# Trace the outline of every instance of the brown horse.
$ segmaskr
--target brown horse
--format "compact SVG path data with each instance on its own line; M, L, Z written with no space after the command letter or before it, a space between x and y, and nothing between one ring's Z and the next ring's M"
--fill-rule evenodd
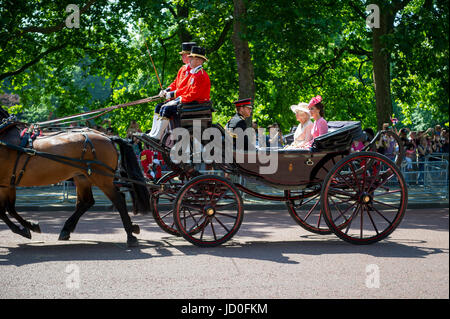
M60 240L68 240L71 232L73 232L79 219L88 209L94 205L94 198L92 192L92 186L94 185L101 189L119 211L127 236L127 245L136 246L138 242L136 237L131 233L139 233L139 227L132 223L127 211L125 197L114 184L114 174L118 165L118 152L112 140L107 136L97 131L85 129L83 130L51 133L37 138L33 143L33 149L37 152L36 156L33 152L25 153L7 146L20 144L20 130L16 124L0 126L0 149L0 217L12 231L25 237L31 238L30 230L36 232L40 232L39 225L27 221L20 217L15 210L16 186L37 186L55 184L72 178L76 186L77 199L75 212L65 223L59 237ZM25 228L20 228L11 221L6 214L6 211L20 223ZM0 107L0 123L10 115ZM38 154L56 154L56 159L43 156ZM145 213L147 209L139 210ZM67 158L74 159L74 161L67 160ZM143 201L149 202L147 197ZM133 161L137 164L135 156ZM145 203L143 207L149 207Z

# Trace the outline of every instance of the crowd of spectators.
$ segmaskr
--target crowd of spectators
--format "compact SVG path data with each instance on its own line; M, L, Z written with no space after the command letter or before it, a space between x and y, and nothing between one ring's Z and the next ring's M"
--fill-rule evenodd
M423 183L425 164L428 161L441 161L444 159L448 160L449 148L449 133L448 129L444 129L439 125L423 131L412 131L405 127L398 130L391 128L386 122L383 126L383 130L393 130L399 136L405 151L405 158L402 166L405 173L407 173L407 181L411 182L410 173L416 177L411 179L419 184ZM398 148L394 139L386 135L381 138L377 144L377 151L392 159L397 155Z
M394 128L394 132L397 133L404 147L406 155L406 160L409 166L413 162L419 162L424 161L427 156L431 158L433 154L440 154L438 155L449 153L449 130L443 129L440 125L436 125L434 128L430 128L424 131L412 131L405 127L398 131ZM385 138L380 140L380 144L378 150L389 157L395 156L395 150L392 148L394 143L391 139ZM384 124L383 130L392 130L388 124Z
M442 157L442 154L449 154L449 133L448 129L444 129L439 125L424 131L412 131L407 128L402 128L399 130L385 122L382 129L385 131L391 130L399 136L405 151L405 171L423 171L425 159L433 160L433 155ZM377 142L376 146L377 151L385 155L394 161L398 151L395 139L387 135L383 135ZM140 158L145 150L141 143L137 139L133 137L133 134L141 131L136 121L131 121L127 130L127 136L133 143L137 157ZM274 136L266 135L266 145L269 145L272 140L278 141L278 146L282 147L285 142L278 123L274 123L267 129L273 129L276 133ZM361 150L374 136L374 131L369 128L364 130L368 140L364 142L356 141L352 144L352 152ZM252 126L258 134L258 126L256 122L252 122ZM97 127L98 130L109 134L108 129L104 129ZM158 159L154 169L162 164ZM154 154L155 160L158 154ZM156 175L160 176L160 172Z

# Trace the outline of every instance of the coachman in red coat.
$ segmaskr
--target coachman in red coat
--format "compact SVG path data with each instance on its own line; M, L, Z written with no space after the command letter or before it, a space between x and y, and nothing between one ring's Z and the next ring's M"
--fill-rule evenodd
M175 115L176 115L179 104L198 104L206 102L210 100L210 90L211 86L209 77L207 73L203 68L203 63L207 61L205 54L205 50L203 47L193 46L189 55L190 65L190 69L188 74L181 82L183 85L176 90L169 92L169 98L174 98L174 99L162 105L159 114L160 116L154 119L152 130L149 135L149 137L159 141L163 134L169 123L169 119Z
M159 92L159 97L164 97L168 100L172 99L175 95L175 91L183 89L182 88L187 85L187 78L191 69L189 61L189 56L191 52L191 48L197 44L194 42L183 42L182 45L181 50L179 53L184 64L178 71L177 76L174 80L166 89ZM153 118L153 122L152 129L149 135L154 134L156 127L156 120L160 117L160 113L161 107L167 102L163 102L156 105L154 114Z

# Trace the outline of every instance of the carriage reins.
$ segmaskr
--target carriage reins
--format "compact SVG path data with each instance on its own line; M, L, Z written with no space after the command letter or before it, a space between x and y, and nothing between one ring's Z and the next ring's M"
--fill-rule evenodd
M30 158L34 156L38 156L46 158L63 164L82 169L87 171L88 175L92 175L94 173L105 176L110 177L116 178L116 179L134 183L146 186L150 186L146 183L142 182L115 174L116 170L107 165L102 162L95 159L91 160L72 158L61 155L54 154L38 151L34 149L22 147L5 142L0 140L0 144L6 147L17 151L21 154L27 154L28 156L26 160L22 169L16 179L15 171L17 170L18 161L19 155L17 157L12 177L11 178L11 186L15 186L18 185L25 171L26 166ZM96 169L91 167L91 165L98 165L103 167L112 173L106 172L103 170ZM86 166L82 166L77 163L88 165Z
M163 98L158 95L134 101L126 103L116 105L100 109L94 110L73 115L63 117L51 120L36 123L37 126L41 127L45 127L49 124L61 123L59 125L71 124L72 123L79 122L80 120L68 122L60 123L66 120L69 120L82 117L88 115L97 114L85 120L88 120L96 118L114 110L130 106L142 104L162 99Z
M63 121L78 118L92 114L96 115L84 120L89 120L103 115L116 109L122 108L134 105L142 104L161 99L160 95L146 98L105 108L47 121L31 124L20 122L13 116L8 118L8 122L2 120L2 131L13 125L20 124L31 125L23 137L19 146L0 140L0 145L18 151L10 182L11 187L19 184L22 178L29 161L31 157L36 156L42 157L71 166L85 170L89 176L93 173L99 174L104 176L116 178L116 179L148 186L146 183L96 169L92 168L91 165L98 165L103 167L114 174L116 170L105 164L97 159L96 152L93 143L85 132L82 133L85 138L83 145L82 154L80 159L72 158L61 155L38 151L32 148L32 141L33 129L39 129L41 127L45 127L49 124L61 123L58 125L64 125L80 121L63 122ZM18 176L16 176L19 160L24 153L28 155ZM84 159L85 154L89 146L94 157L93 161ZM76 163L81 163L87 165L85 167ZM34 139L39 135L35 134ZM31 147L25 147L29 145Z

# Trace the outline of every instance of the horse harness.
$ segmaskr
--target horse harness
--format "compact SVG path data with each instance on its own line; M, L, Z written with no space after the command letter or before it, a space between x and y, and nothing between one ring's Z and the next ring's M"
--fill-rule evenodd
M144 182L117 175L116 170L105 164L97 159L96 151L92 142L86 132L81 132L85 139L83 145L82 153L79 159L56 154L47 153L35 150L32 145L34 140L40 135L39 131L31 128L26 131L23 131L21 142L17 145L9 143L0 139L0 145L16 151L18 152L15 163L12 176L9 184L13 187L17 186L20 182L31 157L38 156L46 158L67 165L85 170L89 176L93 173L114 178L118 181L123 180L121 181L129 182L145 186L156 187L156 185L148 184ZM11 116L10 118L2 120L0 124L0 133L10 128L16 124L19 124L15 116ZM24 154L28 155L23 166L18 175L16 174L20 157ZM91 161L84 158L89 146L94 157ZM93 168L90 165L97 165L106 169L106 171Z
M105 176L114 177L116 175L107 173L103 171L92 169L91 165L96 164L104 167L112 173L116 171L102 162L97 160L96 150L92 142L86 132L82 132L84 139L82 153L80 159L70 158L65 156L59 155L36 151L33 147L33 141L43 133L37 128L30 126L30 128L23 130L20 135L20 141L19 145L15 145L0 141L0 144L17 151L17 155L14 166L10 182L10 186L17 187L21 180L31 157L35 156L35 155L43 157L68 165L86 170L89 177L94 172ZM28 155L21 169L17 175L18 164L20 159L24 154ZM94 157L94 160L85 160L84 158L89 146ZM81 165L76 164L76 162L86 164L86 167Z

